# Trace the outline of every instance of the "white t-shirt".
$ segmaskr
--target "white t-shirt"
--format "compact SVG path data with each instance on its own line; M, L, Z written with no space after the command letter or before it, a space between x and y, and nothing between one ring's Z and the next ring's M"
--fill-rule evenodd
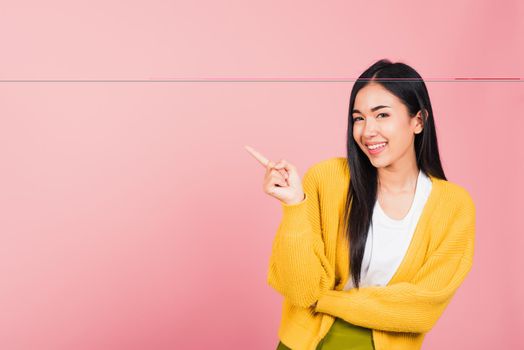
M400 265L410 244L415 229L423 209L431 191L432 185L431 179L420 170L418 175L414 198L411 207L405 217L400 220L396 220L391 218L384 213L377 199L375 204L372 216L372 224L369 229L365 249L361 270L361 287L370 286L385 286L393 276ZM343 290L348 290L354 287L351 274Z

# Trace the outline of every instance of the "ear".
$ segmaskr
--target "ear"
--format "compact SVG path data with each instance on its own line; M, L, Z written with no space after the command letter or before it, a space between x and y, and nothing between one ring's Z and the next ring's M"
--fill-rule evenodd
M419 111L413 119L414 126L414 130L415 134L417 134L421 133L424 127L424 121L426 120L428 113L427 115L427 110L423 109L424 113L423 115L422 110L419 110Z

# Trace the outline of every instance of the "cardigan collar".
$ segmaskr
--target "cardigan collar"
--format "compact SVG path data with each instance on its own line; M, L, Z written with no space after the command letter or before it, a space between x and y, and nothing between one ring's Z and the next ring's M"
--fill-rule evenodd
M427 226L432 213L441 196L443 186L445 185L446 180L440 179L428 174L432 184L431 191L422 211L421 215L416 226L414 234L403 259L401 263L387 285L396 283L404 279L409 273L412 267L409 261L413 261L416 254L420 253L420 248L428 231ZM334 290L342 290L346 284L349 277L349 247L345 232L339 232L337 239L337 251L336 264L338 264L336 270L340 272L342 277L335 286Z

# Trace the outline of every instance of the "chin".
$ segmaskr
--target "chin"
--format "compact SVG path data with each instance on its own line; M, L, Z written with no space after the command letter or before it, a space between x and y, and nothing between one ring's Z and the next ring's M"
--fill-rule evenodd
M376 168L385 168L389 166L390 164L391 163L385 160L377 160L373 161L370 159L371 164Z

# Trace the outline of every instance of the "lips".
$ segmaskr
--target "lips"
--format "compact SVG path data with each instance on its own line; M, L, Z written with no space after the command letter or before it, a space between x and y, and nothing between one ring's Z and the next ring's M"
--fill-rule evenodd
M377 154L384 150L387 145L387 142L381 142L383 143L379 143L367 144L366 146L370 154ZM373 146L373 148L369 148L369 146ZM378 146L379 145L381 146Z

